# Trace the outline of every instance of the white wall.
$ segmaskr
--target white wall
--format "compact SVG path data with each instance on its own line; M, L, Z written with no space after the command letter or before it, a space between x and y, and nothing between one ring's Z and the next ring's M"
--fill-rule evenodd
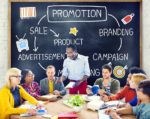
M4 1L0 3L0 86L1 88L4 83L4 80L5 74L7 70L8 66L8 58L9 60L8 53L8 1L6 0L2 0ZM143 68L147 73L150 78L150 13L149 15L150 7L150 0L143 0L143 35L142 52Z
M4 83L4 79L5 75L4 74L6 73L8 65L8 2L7 0L3 0L2 2L1 0L0 7L0 86L1 88Z
M143 64L143 69L145 70L149 77L150 77L150 13L149 15L150 7L150 0L143 0L143 11L142 9L143 15L143 43L142 48L143 46L142 50L143 58L142 56Z

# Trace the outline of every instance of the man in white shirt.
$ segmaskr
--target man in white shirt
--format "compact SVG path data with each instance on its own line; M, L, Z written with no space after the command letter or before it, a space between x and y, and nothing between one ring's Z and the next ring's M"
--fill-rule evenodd
M77 48L76 46L71 44L72 45L68 45L66 49L67 58L64 61L63 66L63 70L61 80L63 81L68 78L70 81L71 82L75 82L75 86L74 87L69 89L69 93L72 94L78 94L76 93L82 94L86 94L87 83L87 79L90 75L90 70L88 61L88 57L86 56L81 55L77 53Z

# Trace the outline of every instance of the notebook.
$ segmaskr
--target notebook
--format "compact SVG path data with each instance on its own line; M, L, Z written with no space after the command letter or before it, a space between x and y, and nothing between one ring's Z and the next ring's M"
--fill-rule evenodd
M105 114L105 110L98 110L98 118L101 119L112 119L109 115Z

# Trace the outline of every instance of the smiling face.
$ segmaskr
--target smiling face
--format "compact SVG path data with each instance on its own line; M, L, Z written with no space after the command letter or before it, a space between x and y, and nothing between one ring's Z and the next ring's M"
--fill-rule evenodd
M19 83L20 85L21 77L21 73L19 74L14 74L10 75L10 82L12 87L14 87L18 85Z
M71 48L66 48L66 54L68 58L73 59L75 58L76 54L76 52Z
M104 79L109 79L111 76L111 72L107 69L102 69L102 75Z
M55 75L55 68L53 67L49 67L51 68L47 68L46 73L46 74L48 78L48 79L53 80Z
M32 83L34 80L34 75L32 71L30 71L26 74L25 78L25 82L28 83Z

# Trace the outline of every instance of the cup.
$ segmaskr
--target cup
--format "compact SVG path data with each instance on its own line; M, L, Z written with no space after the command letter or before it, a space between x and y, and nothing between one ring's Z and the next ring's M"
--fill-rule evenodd
M99 86L100 85L94 85L92 88L92 90L93 94L97 94L99 89L100 89Z

